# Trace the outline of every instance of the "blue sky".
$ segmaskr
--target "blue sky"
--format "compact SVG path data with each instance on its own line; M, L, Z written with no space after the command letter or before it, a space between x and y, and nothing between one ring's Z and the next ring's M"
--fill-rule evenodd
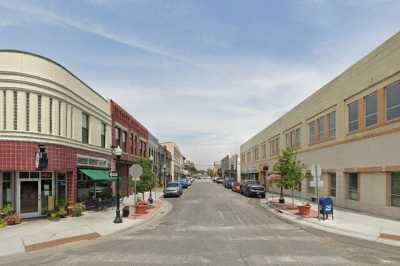
M62 64L103 95L117 101L129 111L162 141L176 141L187 158L195 161L201 169L229 153L239 152L239 145L265 127L313 92L332 79L399 30L400 22L400 1L379 0L339 1L317 0L299 1L185 0L137 0L115 1L98 0L74 1L0 1L0 49L18 49L38 53Z

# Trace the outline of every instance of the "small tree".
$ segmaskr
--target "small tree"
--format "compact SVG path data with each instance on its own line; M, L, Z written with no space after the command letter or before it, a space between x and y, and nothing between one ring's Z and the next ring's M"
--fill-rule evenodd
M292 204L294 207L294 190L297 185L299 185L304 178L304 167L302 163L296 159L296 152L291 148L287 148L287 149L282 151L282 152L279 156L278 162L274 166L274 171L280 174L281 178L278 183L281 189L280 198L280 202L284 203L283 189L290 189L292 196Z
M141 177L141 181L145 184L145 188L147 188L150 192L150 196L151 198L152 189L154 188L156 181L156 177L152 170L152 164L150 160L146 159L140 159L138 163L142 168L143 169L143 173Z

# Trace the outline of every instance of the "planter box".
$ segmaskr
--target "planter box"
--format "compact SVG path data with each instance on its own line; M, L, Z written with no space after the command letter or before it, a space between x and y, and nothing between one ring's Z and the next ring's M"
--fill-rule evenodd
M311 206L307 205L302 205L304 206L297 206L299 211L299 214L303 216L309 216L310 214Z

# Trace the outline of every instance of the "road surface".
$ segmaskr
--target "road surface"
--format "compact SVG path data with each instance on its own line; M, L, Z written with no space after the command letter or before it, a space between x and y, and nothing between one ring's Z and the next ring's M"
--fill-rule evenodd
M279 219L262 208L257 199L249 199L211 182L197 182L180 198L167 199L173 206L172 212L162 218L139 228L133 228L98 240L69 245L27 254L0 258L0 265L165 265L312 265L400 265L400 249L379 244L338 236L293 225Z

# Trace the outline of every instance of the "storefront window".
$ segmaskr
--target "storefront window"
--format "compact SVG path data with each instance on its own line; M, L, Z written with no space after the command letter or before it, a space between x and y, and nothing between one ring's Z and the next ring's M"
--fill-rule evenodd
M57 202L57 206L64 206L66 203L66 175L63 173L59 173L57 174L56 185L56 190Z
M3 206L5 206L9 204L12 204L12 182L11 173L7 172L3 173L3 177L2 196L2 200Z
M391 179L391 205L393 206L400 207L400 173L393 173Z
M336 174L332 173L330 174L329 174L330 190L330 196L335 197L336 197Z
M351 200L359 200L358 185L358 174L356 173L351 173L350 172L348 182L349 180L348 187L349 185L348 198Z

